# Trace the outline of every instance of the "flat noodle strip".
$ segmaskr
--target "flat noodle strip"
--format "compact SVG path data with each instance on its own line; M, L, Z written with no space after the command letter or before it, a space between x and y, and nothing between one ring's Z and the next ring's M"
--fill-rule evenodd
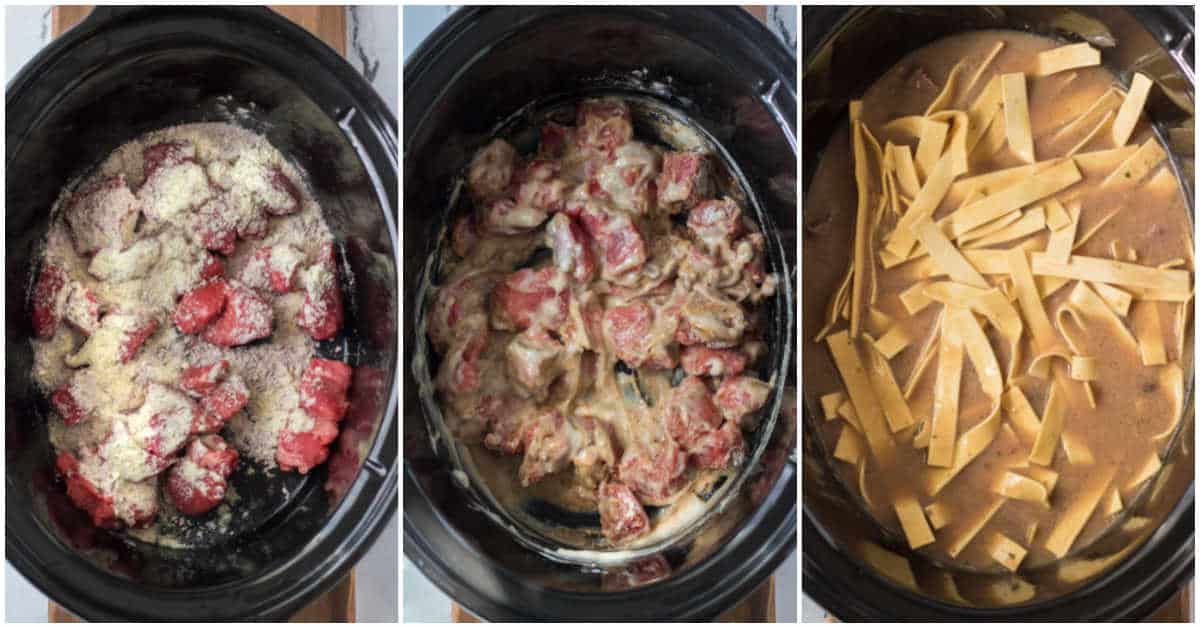
M1038 289L1038 293L1043 300L1053 294L1070 282L1070 280L1057 277L1043 276L1039 276L1034 278Z
M1069 552L1074 542L1093 513L1100 500L1108 489L1119 465L1110 465L1104 470L1089 475L1090 479L1067 507L1044 542L1044 547L1056 557L1061 559Z
M835 391L822 396L820 401L824 417L826 421L836 419L838 415L838 409L846 400L845 392L840 391Z
M1002 215L1039 201L1068 187L1082 179L1082 175L1072 160L1066 160L1034 175L1026 181L1009 186L979 201L961 208L949 215L950 236L955 238L980 225L995 219Z
M1052 494L1059 478L1059 474L1054 470L1042 467L1031 466L1023 472L1024 474L1036 480L1045 486L1048 494Z
M897 182L903 195L914 199L920 191L920 184L913 159L911 148L905 144L892 147L893 159Z
M852 280L854 276L854 265L851 263L844 278L827 307L826 314L826 323L814 338L814 342L821 342L832 330L838 322L840 313L847 303Z
M1040 429L1029 458L1030 462L1044 466L1050 466L1061 435L1065 418L1066 406L1064 394L1056 381L1052 383L1043 414Z
M1037 58L1037 76L1042 77L1064 71L1100 65L1100 52L1085 42L1056 48L1038 53Z
M1145 75L1141 73L1135 73L1128 92L1112 126L1112 138L1116 146L1124 146L1128 141L1140 117L1153 82Z
M972 156L977 155L981 158L988 158L997 153L1005 144L1007 140L1006 129L1004 122L1004 114L1002 109L997 109L992 116L986 126L986 130L973 144L969 141L969 149Z
M1029 116L1025 75L1020 72L1001 75L1001 85L1006 128L1006 135L1009 146L1017 157L1028 163L1035 163L1034 147Z
M848 425L852 427L857 431L863 433L863 427L854 408L853 403L847 398L838 409L838 415L845 420Z
M947 79L941 91L930 104L925 111L923 115L928 116L947 108L954 99L958 76L963 66L963 61L959 60L950 71Z
M1084 148L1088 144L1095 139L1114 117L1114 113L1109 110L1104 116L1090 131L1064 155L1068 157L1072 156Z
M1139 182L1143 178L1155 167L1167 157L1165 152L1155 137L1151 136L1138 148L1136 152L1123 162L1107 177L1101 182L1100 187L1105 188L1118 183L1130 184Z
M899 258L906 258L917 240L912 228L920 219L931 217L943 199L952 181L953 156L948 154L940 159L906 213L897 224L885 248Z
M1018 303L1026 321L1033 335L1036 347L1043 352L1057 344L1052 327L1037 292L1027 260L1025 251L1020 249L1008 250L1009 268L1018 297Z
M1188 271L1162 269L1101 258L1072 255L1067 263L1055 262L1044 254L1034 252L1031 257L1031 270L1034 274L1055 276L1082 281L1114 284L1121 286L1143 288L1170 293L1186 294L1190 286L1190 276Z
M1123 317L1128 315L1129 309L1132 303L1132 295L1129 293L1107 284L1101 283L1089 282L1090 286L1113 311L1116 314Z
M994 492L1010 499L1031 502L1049 508L1049 496L1045 486L1038 481L1007 470L994 487Z
M1137 346L1137 341L1125 326L1124 322L1112 312L1099 296L1083 282L1077 282L1069 297L1069 302L1075 306L1089 319L1100 319L1113 329L1118 338L1126 342L1131 350Z
M1088 241L1114 218L1120 211L1122 207L1119 206L1103 217L1089 228L1083 235L1078 237L1072 251L1077 251Z
M868 380L857 350L847 332L843 330L828 337L827 342L862 426L871 452L882 468L889 468L894 457L894 443L887 431L882 409Z
M1063 448L1068 460L1071 465L1083 466L1095 464L1095 460L1091 451L1087 446L1085 441L1073 433L1065 430L1061 435L1061 441Z
M893 508L900 522L911 549L917 549L934 542L935 538L925 518L923 510L915 497L909 496L898 497L893 504Z
M924 289L928 282L921 281L916 283L902 291L899 297L907 312L911 315L915 315L929 305L933 300L925 295Z
M956 243L961 247L1001 231L1021 219L1023 215L1021 211L1017 210L1004 215L990 222L980 226L966 233L957 239ZM1033 211L1041 208L1035 207Z
M885 358L889 360L893 358L901 351L907 347L912 341L911 334L903 327L898 325L890 328L888 332L874 342L874 348Z
M1122 98L1115 90L1110 88L1086 110L1080 115L1055 132L1052 138L1056 140L1072 133L1084 127L1089 120L1101 118L1106 114L1117 109L1122 104Z
M929 469L926 473L926 490L928 495L935 496L964 468L980 454L994 439L1001 427L1000 396L1001 385L997 362L991 348L973 316L966 310L959 309L957 327L968 347L968 355L976 372L980 378L983 390L992 398L992 407L988 416L982 421L959 436L955 444L952 468ZM949 322L953 315L946 313L946 318Z
M983 315L1008 339L1019 336L1023 327L1018 313L1012 305L997 288L982 289L964 284L949 282L937 282L925 284L925 294L930 298L948 305L969 309Z
M1046 228L1045 211L1042 207L1035 207L1023 215L1021 219L1010 225L974 242L970 243L970 248L977 248L989 246L1006 242L1031 235Z
M884 357L874 350L868 350L870 369L866 372L885 415L890 430L894 433L913 425L914 421L911 411L896 381L890 365Z
M882 330L890 330L895 324L894 319L890 316L874 307L868 308L867 321L868 329L878 334Z
M898 133L914 139L920 138L926 120L924 116L914 115L894 119L885 124L883 127L884 132L891 134Z
M1124 506L1120 496L1120 491L1114 488L1108 492L1106 497L1102 500L1101 509L1101 514L1105 516L1111 516L1116 514L1123 510Z
M933 529L938 530L952 522L949 510L942 502L935 502L924 507L924 513Z
M1072 220L1065 207L1056 199L1051 198L1046 200L1045 204L1046 214L1046 223L1052 231L1057 231L1069 225Z
M1094 357L1076 355L1071 358L1071 363L1070 376L1074 379L1080 381L1093 381L1097 379L1098 375L1098 359Z
M1072 204L1067 208L1069 220L1068 226L1053 232L1050 236L1044 255L1047 259L1059 263L1065 263L1069 260L1074 242L1081 211L1079 204Z
M986 509L978 514L974 520L967 523L955 535L946 550L951 558L956 558L976 536L1008 499L998 495Z
M958 282L982 288L986 288L990 286L986 280L970 263L945 235L937 225L930 219L924 218L915 225L917 236L929 251L930 256L936 266L941 269L954 280Z
M862 458L863 450L863 445L862 440L857 431L848 426L843 426L839 435L834 454L834 458L848 463L856 466Z
M904 394L906 399L911 398L917 384L930 364L935 353L934 349L939 346L940 331L944 317L944 310L938 314L930 334L927 338L905 385Z
M1156 366L1166 364L1167 360L1157 302L1140 301L1134 306L1131 319L1142 363L1147 366Z
M993 533L986 541L988 555L1011 572L1016 572L1028 551L1011 539L999 533Z
M953 157L952 176L958 176L967 172L969 166L968 159L967 143L969 126L967 113L960 111L948 110L933 115L934 119L951 121L951 129L946 149Z
M867 163L865 139L865 126L860 121L855 125L853 143L855 177L858 194L854 245L854 268L859 269L853 275L850 297L850 337L857 338L860 332L860 321L864 293L867 288L868 250L868 242L871 238L871 222L869 214L873 205L870 201L868 179L871 174L871 169Z
M919 174L924 178L928 179L939 158L942 154L949 131L950 124L926 118L923 127L917 147L915 157L915 163Z
M944 320L939 348L927 464L931 466L950 467L954 464L954 448L957 426L963 357L963 346L954 311L949 309Z
M994 60L1006 45L1006 41L998 41L989 52L982 61L963 90L964 95L969 94L971 90Z
M1004 394L1002 398L1002 406L1011 423L1020 436L1020 440L1031 445L1035 442L1041 428L1040 420L1020 387L1012 386Z

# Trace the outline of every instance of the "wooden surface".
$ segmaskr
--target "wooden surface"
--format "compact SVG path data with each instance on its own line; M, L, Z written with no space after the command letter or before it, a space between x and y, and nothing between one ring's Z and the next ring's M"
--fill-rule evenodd
M344 56L346 51L346 19L344 7L336 6L272 6L271 8L311 32ZM356 617L355 600L355 575L352 571L335 587L308 605L291 618L291 622L354 622ZM58 36L84 19L92 10L92 6L57 6L52 9L51 23L53 36ZM48 610L48 621L58 623L74 623L80 620L51 601Z
M295 6L273 5L270 8L306 29L344 56L346 52L346 14L343 6ZM56 36L77 24L91 12L92 6L86 5L54 6L52 13L52 33Z

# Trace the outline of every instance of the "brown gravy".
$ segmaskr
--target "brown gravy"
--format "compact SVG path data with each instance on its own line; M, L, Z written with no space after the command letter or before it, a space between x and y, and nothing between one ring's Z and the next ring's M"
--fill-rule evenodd
M904 539L892 500L914 490L922 507L936 501L946 508L951 523L934 533L935 541L922 549L936 559L973 570L1002 571L980 540L999 532L1029 550L1021 568L1036 567L1058 558L1044 547L1050 533L1093 476L1115 466L1114 485L1126 507L1150 482L1130 483L1154 453L1161 456L1170 439L1151 439L1176 423L1181 401L1159 383L1162 366L1144 366L1138 351L1095 324L1080 336L1081 351L1098 359L1095 409L1075 399L1067 404L1063 434L1090 450L1094 464L1071 464L1059 439L1050 467L1059 475L1047 506L1009 498L956 558L946 553L949 542L998 499L994 486L1007 469L1021 473L1032 444L1003 428L988 446L934 497L926 494L919 480L929 471L926 449L912 447L913 427L892 434L897 454L890 468L882 469L872 460L866 464L864 502L878 521ZM1094 126L1090 124L1073 133L1057 134L1062 127L1092 106L1117 81L1100 65L1037 77L1037 53L1063 45L1052 39L1010 31L980 31L946 38L908 55L863 94L861 119L880 142L917 147L916 138L884 129L886 123L905 116L922 115L941 90L955 64L962 61L957 92L946 109L966 110L995 75L1024 71L1027 78L1029 116L1037 162L1063 156ZM1100 188L1100 183L1119 163L1082 170L1084 179L1056 195L1081 203L1077 238L1114 212L1118 212L1073 254L1112 259L1112 247L1136 251L1138 265L1153 267L1179 258L1185 270L1194 272L1189 213L1168 161L1162 162L1136 184ZM857 201L850 131L845 125L833 134L807 195L804 261L806 287L804 301L806 342L811 342L826 320L825 310L851 259ZM889 362L902 389L907 381L943 307L937 302L911 316L897 296L917 281L909 261L886 270L875 255L878 299L873 306L913 333L913 341ZM1158 312L1168 364L1182 367L1186 382L1191 373L1190 302L1147 301ZM820 396L846 389L825 347L809 348L803 368L810 408L820 409ZM964 359L959 400L958 436L984 420L991 406L968 359ZM1038 416L1042 415L1051 381L1027 375L1034 352L1026 320L1017 374L1005 387L1020 386ZM932 415L937 363L936 354L907 401L918 426ZM1122 518L1124 510L1105 515L1103 499L1071 546L1074 555ZM993 156L972 153L967 177L1024 164L1005 143ZM1030 239L1029 250L1044 251L1050 231L1042 228L1036 234L986 247L1005 250ZM827 451L833 452L846 420L818 420ZM1041 299L1057 332L1054 313L1066 301L1076 281ZM853 494L860 494L857 467L835 459L831 463ZM1117 148L1107 125L1076 154ZM989 325L984 327L1002 370L1010 364L1010 350ZM967 93L962 88L1000 40L1006 43ZM933 215L937 220L957 209L964 199L952 189ZM1126 145L1135 146L1154 137L1143 116ZM1127 330L1134 331L1130 317L1123 318ZM1036 523L1031 543L1027 531Z

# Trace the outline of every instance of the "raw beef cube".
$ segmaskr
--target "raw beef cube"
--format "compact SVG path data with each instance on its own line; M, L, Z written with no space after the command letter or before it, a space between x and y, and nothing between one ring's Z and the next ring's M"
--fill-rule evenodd
M198 365L189 367L184 370L181 377L180 386L187 392L197 397L202 397L216 387L227 375L229 371L229 362L223 359L214 363Z
M598 491L598 508L601 520L601 528L604 535L611 543L617 544L643 535L649 531L649 519L642 505L627 486L618 481L610 481L601 485Z
M469 189L476 198L483 200L495 199L506 195L515 170L518 157L514 148L503 139L496 139L476 152L469 166L467 179Z
M91 413L84 408L76 399L69 384L61 387L52 393L50 400L55 410L67 425L74 425L91 418Z
M682 351L680 362L682 367L687 374L695 376L736 376L746 369L747 362L747 356L739 350L723 349L713 349L702 346L689 346Z
M247 405L249 398L249 389L239 376L232 374L211 388L202 398L199 403L200 409L193 418L191 433L196 434L219 432L227 422Z
M41 269L34 287L32 298L32 320L35 336L43 340L52 338L57 328L61 303L62 291L66 283L66 274L56 266L46 263Z
M518 475L523 486L528 486L541 480L547 476L565 468L570 461L571 455L571 443L568 433L569 428L562 414L556 410L539 415L526 429L523 439L525 452Z
M703 381L696 377L690 376L684 379L677 388L672 389L665 412L664 420L669 434L681 446L690 453L704 434L719 428L722 419L712 401L712 394Z
M493 303L492 322L497 328L523 330L536 324L548 329L555 329L567 318L569 299L565 278L556 268L547 267L536 270L527 268L521 269L510 275L492 293Z
M300 407L316 420L340 421L348 406L347 395L353 370L349 365L339 361L317 358L313 358L302 375L300 383Z
M198 333L219 316L225 307L229 286L224 280L215 280L193 289L183 296L177 305L173 318L176 325L182 333L191 334Z
M662 164L662 171L657 180L657 202L661 207L684 208L692 206L710 194L707 161L707 157L702 153L695 151L672 152L664 154Z
M63 304L62 310L63 318L86 335L91 335L100 325L100 301L93 291L85 287L82 283L72 282L66 292L67 296Z
M239 459L238 453L217 435L208 435L193 440L184 457L168 472L164 490L180 512L188 516L198 516L211 510L222 502L227 490L227 479L236 467Z
M112 247L121 251L133 242L138 215L141 210L141 204L128 187L123 174L104 179L71 195L64 217L70 230L75 248L81 255L90 255L103 248Z
M575 137L577 145L582 149L588 149L605 153L609 153L631 140L633 135L630 109L624 101L617 99L585 100L578 105Z
M738 376L725 379L718 388L714 398L716 404L722 415L728 420L741 424L744 418L748 415L755 412L764 406L770 393L770 386L766 383L753 377L743 376Z
M590 248L588 238L582 226L573 218L565 213L556 213L546 225L546 244L552 249L555 267L581 284L589 283L594 274L596 267L595 259Z
M271 335L273 328L273 312L271 306L252 290L236 282L231 282L227 285L225 306L220 316L203 331L202 338L206 341L219 346L229 347L242 345Z
M629 486L643 503L656 504L664 504L669 502L671 497L684 487L686 481L687 455L673 440L668 439L654 443L636 443L626 449L619 464L618 477L625 484Z
M115 513L112 497L103 493L89 480L80 473L80 465L78 459L69 452L63 451L58 454L56 462L56 467L65 480L67 487L67 495L76 506L89 514L95 526L108 529L115 529L120 525Z
M121 362L130 362L138 351L148 338L156 332L159 326L159 321L153 318L143 317L137 323L125 330L120 342L119 355Z
M297 316L297 324L308 332L314 340L326 340L335 337L342 327L344 319L343 299L338 274L335 249L333 243L329 242L322 247L317 262L301 272L300 281L306 292L305 300Z

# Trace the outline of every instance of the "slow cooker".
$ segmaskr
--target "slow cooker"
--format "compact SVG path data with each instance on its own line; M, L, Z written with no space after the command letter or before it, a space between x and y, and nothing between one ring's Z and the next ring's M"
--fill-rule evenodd
M596 7L462 8L443 23L406 62L404 80L405 222L405 483L404 526L405 552L434 583L473 614L488 620L559 619L711 619L746 595L784 559L796 542L794 412L788 412L787 385L794 386L795 300L794 254L796 229L795 57L758 20L734 8ZM678 121L697 133L725 166L767 236L771 270L780 274L780 290L769 307L770 369L777 383L760 428L749 437L749 464L712 497L710 513L684 535L629 552L559 552L502 510L458 466L455 443L446 435L431 383L435 357L423 332L422 314L436 275L449 216L461 211L461 175L473 152L494 137L518 137L545 112L597 94L621 96L634 104L637 134L653 135L655 121Z
M219 7L99 7L82 23L45 47L8 85L6 143L6 304L6 557L25 577L60 605L87 620L282 620L337 583L367 549L395 511L397 483L396 277L398 256L396 224L398 156L395 119L364 79L338 55L299 27L268 10ZM190 536L191 547L171 548L138 542L124 535L97 529L68 500L55 474L46 429L47 401L32 383L32 330L27 299L40 243L51 219L50 209L63 186L85 175L116 147L150 130L204 120L237 124L262 134L301 169L337 238L348 308L344 332L318 349L356 367L350 409L328 463L307 475L251 473L246 463L230 480L243 499L244 523Z
M1193 414L1189 384L1183 428L1168 453L1169 467L1159 479L1154 496L1130 508L1151 521L1140 533L1125 534L1119 529L1095 544L1089 555L1110 556L1124 550L1125 555L1094 577L1029 604L1003 607L958 604L927 590L912 591L883 577L863 561L857 549L870 542L906 557L917 572L936 577L939 567L882 532L836 477L813 425L820 413L817 390L805 390L802 414L804 480L803 569L802 590L839 620L945 620L1008 621L1067 620L1085 621L1142 619L1152 613L1192 577L1194 553ZM1194 22L1192 7L966 7L812 8L803 12L803 185L807 191L824 150L837 126L846 124L847 105L904 55L942 37L969 30L1002 28L1026 31L1070 41L1086 41L1101 51L1102 63L1120 75L1136 70L1154 79L1157 92L1147 105L1147 114L1171 153L1170 157L1193 212ZM824 318L824 308L834 288L836 267L846 259L846 246L853 217L839 216L834 233L815 227L826 209L805 205L803 338L814 338ZM805 343L803 367L806 375L832 367L822 345ZM980 586L994 585L996 581L978 580Z

